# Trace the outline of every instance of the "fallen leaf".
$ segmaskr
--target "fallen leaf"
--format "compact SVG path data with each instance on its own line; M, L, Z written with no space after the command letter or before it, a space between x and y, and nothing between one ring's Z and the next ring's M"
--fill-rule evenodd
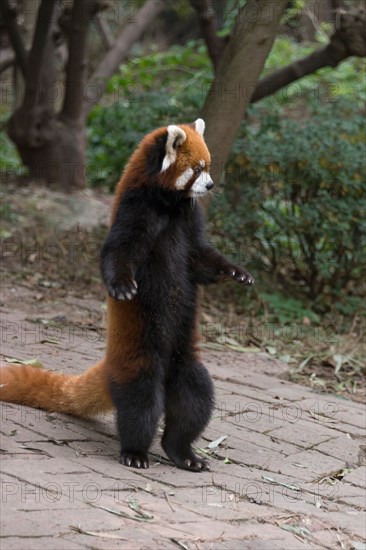
M71 529L80 534L83 534L96 537L103 538L118 540L123 540L125 541L129 539L127 539L113 534L100 532L88 531L82 529L81 527L77 526L70 526Z
M224 435L215 440L210 442L207 446L207 448L212 449L219 447L219 446L227 437L228 436Z
M295 491L301 491L301 489L297 486L284 483L278 481L270 477L264 476L262 474L262 479L263 479L273 484L280 486L282 486Z
M154 517L148 514L141 511L139 504L134 507L134 503L129 503L130 508L135 511L135 515L130 514L126 512L113 509L95 504L91 504L96 508L104 510L112 514L129 519L136 521L147 522L154 522Z
M29 365L36 368L44 368L44 366L39 360L35 358L27 360L19 360L15 358L8 357L4 357L5 361L9 363L25 365Z
M171 542L172 542L178 546L184 549L185 550L189 550L189 547L185 544L178 540L173 538L170 538Z
M278 525L284 530L288 531L296 535L303 537L312 537L312 533L305 527L304 527L297 525L283 524Z

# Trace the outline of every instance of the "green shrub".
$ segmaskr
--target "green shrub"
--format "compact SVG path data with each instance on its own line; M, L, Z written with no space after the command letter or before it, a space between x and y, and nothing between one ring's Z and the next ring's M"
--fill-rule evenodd
M99 105L93 109L88 122L88 182L94 186L106 186L113 189L120 176L122 170L137 144L146 133L154 129L174 122L181 123L193 120L197 117L202 106L211 68L202 42L189 42L185 47L175 46L163 53L157 52L140 58L136 58L121 67L120 72L111 79L108 86L110 105Z
M221 212L213 208L212 219L217 235L233 241L251 244L251 256L261 268L275 275L287 290L293 289L315 302L319 310L323 309L325 297L337 300L341 294L359 294L365 272L366 246L366 198L364 117L351 103L340 102L323 105L319 104L307 120L291 120L278 116L268 115L256 120L257 108L252 108L252 124L243 125L241 136L236 140L234 151L227 172L227 182L223 198L219 201Z
M306 311L309 298L315 311L322 312L332 300L343 314L351 314L360 304L362 273L364 266L366 190L364 167L364 128L360 106L365 97L363 69L366 60L350 58L335 69L323 69L250 107L247 120L243 124L227 168L227 180L224 192L217 195L210 216L210 232L215 242L223 251L246 264L257 273L268 272L273 279L273 289L281 282L283 289L278 291L278 296L289 295L302 302ZM184 46L175 46L166 52L154 52L144 57L131 59L109 83L109 93L90 115L88 128L89 142L88 152L89 162L88 176L91 184L114 188L124 166L139 140L149 131L161 125L192 120L200 113L212 75L212 69L202 42L192 42ZM285 37L278 37L267 61L265 73L313 51L318 45L297 44Z
M21 175L25 174L27 170L22 164L21 160L17 151L14 144L10 140L4 131L0 131L0 148L1 152L0 159L0 170L2 174L6 174Z
M93 186L108 186L112 191L120 177L122 170L136 146L145 134L160 126L167 125L176 122L180 123L193 120L199 110L198 104L194 102L194 97L189 105L177 98L173 98L165 89L158 92L145 93L135 97L131 103L117 102L107 108L99 106L94 109L90 117L88 132L88 181Z

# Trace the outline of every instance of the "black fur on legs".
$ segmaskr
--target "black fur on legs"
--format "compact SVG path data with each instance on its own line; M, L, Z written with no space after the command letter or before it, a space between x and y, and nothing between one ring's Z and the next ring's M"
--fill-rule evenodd
M139 371L129 383L111 383L110 391L117 410L118 426L121 439L121 462L127 466L148 467L147 453L165 404L166 424L162 445L167 455L179 467L195 472L208 468L207 463L193 453L191 445L208 423L213 407L213 385L206 370L195 357L197 305L198 285L214 283L227 279L235 280L241 284L252 284L253 279L245 270L228 261L209 245L204 233L203 214L200 206L185 197L184 193L158 188L152 183L148 188L132 189L124 194L117 210L116 216L102 251L102 274L110 296L121 303L129 302L136 312L132 320L141 319L142 333L136 341L136 355L143 354L149 364L144 372ZM125 343L122 338L114 347L113 356L120 354L120 361L114 359L115 380L121 379L124 371L130 371L124 352Z
M120 461L123 465L139 468L148 468L149 464L148 457L148 451L156 431L158 421L163 412L163 387L160 372L152 370L142 373L131 382L121 384L114 382L110 382L110 391L117 410L117 423L121 445L121 454Z
M178 467L193 471L201 471L209 468L206 461L195 455L191 445L204 429L209 422L214 404L214 395L213 384L206 368L201 364L191 359L182 359L175 356L169 373L166 380L165 411L165 429L162 441L162 445L168 456Z

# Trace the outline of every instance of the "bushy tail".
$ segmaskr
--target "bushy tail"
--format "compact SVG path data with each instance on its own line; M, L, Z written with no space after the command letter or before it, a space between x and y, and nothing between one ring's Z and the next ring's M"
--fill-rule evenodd
M113 404L110 397L105 376L104 359L80 375L67 375L41 369L26 365L20 365L0 363L0 401L4 401L42 409L52 412L59 412L82 417L92 416L113 409Z

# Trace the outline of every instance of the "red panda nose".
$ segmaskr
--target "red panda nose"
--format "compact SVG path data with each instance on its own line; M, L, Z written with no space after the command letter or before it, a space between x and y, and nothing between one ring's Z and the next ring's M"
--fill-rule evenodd
M214 186L214 183L211 181L206 184L206 188L207 190L211 190Z

